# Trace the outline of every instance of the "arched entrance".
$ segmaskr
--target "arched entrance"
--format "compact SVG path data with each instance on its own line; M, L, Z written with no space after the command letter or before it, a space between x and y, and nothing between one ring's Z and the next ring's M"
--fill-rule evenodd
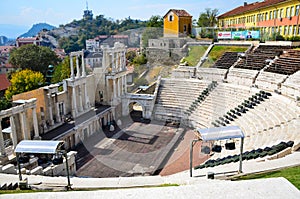
M143 107L140 103L136 102L130 102L128 106L129 110L129 114L131 118L134 122L139 122L143 121Z

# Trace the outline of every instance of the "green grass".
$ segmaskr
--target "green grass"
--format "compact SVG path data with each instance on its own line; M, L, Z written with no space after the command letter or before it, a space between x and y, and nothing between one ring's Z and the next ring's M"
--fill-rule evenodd
M233 46L214 46L210 53L209 53L207 61L203 64L203 67L211 67L216 61L217 60L226 52L245 52L248 48L249 47Z
M30 193L45 192L49 192L49 190L21 190L17 189L19 190L2 190L0 191L0 195L3 194L15 194L26 193Z
M283 177L287 179L290 182L296 187L300 190L300 166L296 166L298 167L292 167L283 169L276 171L269 172L256 174L251 174L234 178L232 179L235 180L242 180L255 179L266 178Z
M189 51L189 55L183 59L185 60L183 61L187 61L188 65L191 66L196 66L200 59L204 54L208 47L209 46L191 46Z

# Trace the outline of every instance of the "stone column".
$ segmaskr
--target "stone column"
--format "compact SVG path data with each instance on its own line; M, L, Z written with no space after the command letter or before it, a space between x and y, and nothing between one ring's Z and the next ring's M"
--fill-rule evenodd
M14 119L13 115L11 115L10 118L11 134L13 145L14 150L15 148L16 147L18 143L16 131Z
M124 80L124 84L125 86L124 87L124 91L126 95L127 91L127 75L125 73Z
M2 119L1 117L0 120L0 150L1 156L5 156L6 154L5 149L5 145L3 136L1 123Z
M115 65L118 72L119 66L119 54L117 51L115 61Z
M88 96L86 83L83 84L84 90L84 108L86 111L89 107L89 100Z
M114 56L114 52L112 52L111 55L111 62L112 68L112 72L115 72L115 65Z
M123 52L123 56L122 69L125 70L126 68L126 55L124 50Z
M59 108L59 103L57 102L55 103L56 113L56 120L59 124L61 122L61 118Z
M79 112L82 112L83 110L82 96L82 90L81 85L78 86L79 90L79 107L78 108Z
M32 110L33 123L34 129L34 139L36 140L40 140L41 138L39 135L38 121L37 118L36 108L35 106Z
M74 120L77 115L77 110L76 99L75 86L73 86L72 89L72 115Z
M20 114L22 129L23 136L24 140L30 140L30 138L28 134L27 123L26 116L26 112L20 112L22 113L18 113Z
M50 125L54 125L53 115L51 101L51 94L47 94L48 96L48 105L49 115L49 119L50 121L49 120Z
M122 96L121 95L120 90L121 92L122 87L121 89L121 84L120 83L121 79L119 78L116 79L117 83L118 97Z
M110 90L109 79L108 81L107 77L105 77L106 79L105 78L106 83L105 88L106 86L106 96L105 94L106 101L110 102L108 101L112 100L110 99L111 97L111 93L109 92Z
M116 95L116 81L117 80L113 79L113 91L114 101L117 96Z
M121 95L124 95L124 76L122 76L121 79Z
M76 76L77 78L80 77L80 73L79 64L78 56L76 56L76 67L77 71Z
M84 56L84 50L82 50L82 76L85 77L86 75L85 67Z
M103 49L103 53L102 64L102 68L106 68L106 57L107 53L106 55L106 50Z
M75 78L74 73L73 60L73 58L71 54L70 56L70 60L71 74L71 79L74 79Z

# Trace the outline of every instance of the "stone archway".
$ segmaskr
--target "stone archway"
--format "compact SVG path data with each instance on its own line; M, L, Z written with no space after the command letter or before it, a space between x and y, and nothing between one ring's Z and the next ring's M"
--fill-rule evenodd
M141 103L134 101L132 103L131 101L128 105L129 114L132 120L136 122L142 121L144 117L144 109L145 109Z
M130 112L129 107L130 104L133 103L138 103L142 108L142 117L145 119L151 119L152 111L154 106L155 98L154 100L154 95L142 94L126 94L126 95L122 97L122 115L124 116L128 116Z

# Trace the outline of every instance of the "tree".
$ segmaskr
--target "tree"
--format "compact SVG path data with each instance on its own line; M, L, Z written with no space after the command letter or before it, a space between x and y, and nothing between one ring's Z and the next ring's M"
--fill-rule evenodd
M54 71L53 76L51 82L54 83L62 82L65 78L66 79L70 77L71 70L70 72L70 58L67 56L61 63L54 67ZM75 59L74 62L75 64Z
M59 61L58 57L57 56L54 51L47 47L39 46L31 44L27 45L24 45L19 48L15 48L11 51L9 61L13 66L23 69L29 69L35 71L41 72L44 76L46 73L47 69L49 65L57 65Z
M200 27L215 27L215 26L217 23L217 16L219 13L218 9L214 9L212 10L211 8L207 8L206 7L205 12L200 13L200 15L198 19L197 25Z
M134 59L137 55L136 51L132 50L131 51L127 51L126 54L126 59L131 63L132 63Z
M10 87L6 90L5 95L6 99L9 100L13 97L12 96L17 94L33 90L39 88L39 87L44 85L45 81L43 74L40 72L33 71L29 69L25 69L16 72L12 74L12 77L10 81L11 83Z
M161 16L157 15L153 16L151 16L151 17L147 23L147 25L146 23L147 27L158 27L162 28L163 26L163 18Z

